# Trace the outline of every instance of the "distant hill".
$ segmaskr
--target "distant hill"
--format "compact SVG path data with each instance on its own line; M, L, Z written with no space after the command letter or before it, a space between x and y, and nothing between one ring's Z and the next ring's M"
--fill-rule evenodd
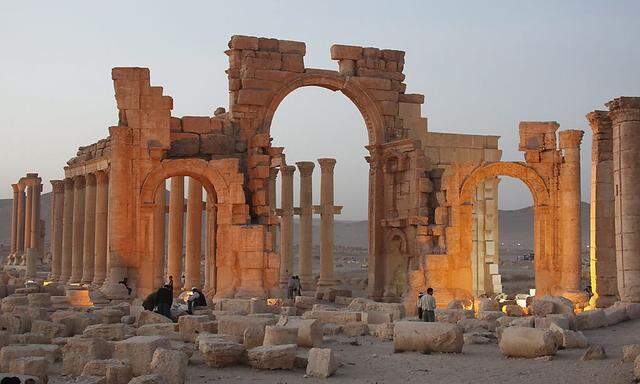
M529 207L516 210L499 210L500 241L506 247L516 246L519 242L521 248L529 249L533 248L533 207ZM365 248L368 246L368 221L348 221L336 220L335 227L336 245ZM12 204L11 199L0 199L0 244L9 244L10 238L11 212ZM582 238L583 248L589 244L589 221L590 207L588 203L582 202ZM50 201L51 193L42 194L42 217L46 222L46 239L49 241L51 208ZM316 217L313 221L313 235L315 244L319 244L320 219ZM294 239L296 243L299 236L298 220L294 221Z

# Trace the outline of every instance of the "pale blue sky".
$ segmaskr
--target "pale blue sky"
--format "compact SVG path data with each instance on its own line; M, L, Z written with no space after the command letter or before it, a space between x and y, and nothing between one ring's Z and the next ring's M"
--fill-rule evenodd
M62 167L79 146L107 136L107 127L117 121L110 71L113 66L142 66L151 68L152 84L165 86L165 93L174 97L175 116L212 114L216 106L227 106L226 45L231 34L244 34L298 40L307 42L306 66L335 69L337 63L330 61L329 48L334 42L406 50L407 92L424 93L427 101L423 109L431 131L500 135L505 160L521 160L517 147L517 125L520 120L558 120L562 129L577 128L587 131L583 145L583 199L588 201L591 136L584 115L618 95L640 95L640 1L455 1L365 1L250 1L228 2L111 1L107 2L71 1L0 1L0 152L3 158L0 173L0 199L11 196L10 185L28 170L39 171L46 181L62 177ZM366 136L364 125L355 107L343 95L317 89L302 89L286 98L275 117L272 132L275 144L287 146L288 162L336 156L336 203L345 205L344 219L366 218L367 169L363 159ZM518 208L531 203L530 195L521 183L504 181L500 189L502 208Z

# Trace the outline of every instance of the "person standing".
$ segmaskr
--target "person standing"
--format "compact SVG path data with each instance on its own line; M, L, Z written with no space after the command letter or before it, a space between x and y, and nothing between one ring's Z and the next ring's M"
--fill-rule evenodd
M424 293L423 292L419 292L418 296L417 305L416 303L417 309L417 316L419 320L422 320L422 314L421 299L424 295Z
M421 297L419 303L422 310L422 320L426 322L435 322L435 316L436 302L433 296L433 288L428 288L426 294Z
M291 275L292 276L289 276L287 287L287 299L294 299L294 291L296 283L295 280L295 276Z

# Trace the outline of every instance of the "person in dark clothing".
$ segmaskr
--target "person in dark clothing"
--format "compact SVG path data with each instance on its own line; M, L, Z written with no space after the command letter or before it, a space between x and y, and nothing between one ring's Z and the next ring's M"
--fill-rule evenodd
M142 305L144 309L150 311L154 311L157 305L157 291L155 291L148 295L143 302Z
M156 291L157 313L164 315L166 317L171 319L171 307L173 303L173 293L171 288L168 284L163 286Z
M124 285L125 286L127 290L129 295L131 295L132 290L128 285L128 278L126 277L124 277L122 281L119 282L119 283Z
M169 277L169 280L167 284L166 285L170 287L171 290L173 290L174 284L173 277L171 274Z
M187 302L188 308L187 313L192 314L194 308L203 306L207 306L206 298L205 297L204 293L195 287L193 287L192 290L192 295L189 297Z

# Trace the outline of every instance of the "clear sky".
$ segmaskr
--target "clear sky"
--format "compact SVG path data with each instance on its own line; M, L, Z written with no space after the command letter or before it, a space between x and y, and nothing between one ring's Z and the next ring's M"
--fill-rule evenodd
M238 1L232 2L118 1L0 1L0 154L0 198L11 197L10 185L27 171L39 171L45 181L45 191L50 190L49 180L63 177L62 168L78 147L107 136L107 127L118 121L109 70L115 66L142 66L151 68L152 85L161 85L174 99L174 115L211 115L217 106L227 106L226 47L230 35L243 34L306 41L306 67L337 69L337 64L330 60L329 49L332 43L352 44L406 50L407 93L424 93L427 99L422 113L429 118L430 131L499 135L504 160L522 160L517 148L517 125L520 120L557 120L563 129L585 129L582 156L582 199L588 201L591 135L584 115L618 95L640 95L640 2L636 1L370 1ZM336 203L346 205L342 219L366 219L367 195L367 167L363 159L367 135L360 114L345 96L320 89L300 89L285 99L273 121L274 144L285 146L289 162L336 156ZM532 199L522 183L505 180L501 185L501 207L511 209L529 205Z

